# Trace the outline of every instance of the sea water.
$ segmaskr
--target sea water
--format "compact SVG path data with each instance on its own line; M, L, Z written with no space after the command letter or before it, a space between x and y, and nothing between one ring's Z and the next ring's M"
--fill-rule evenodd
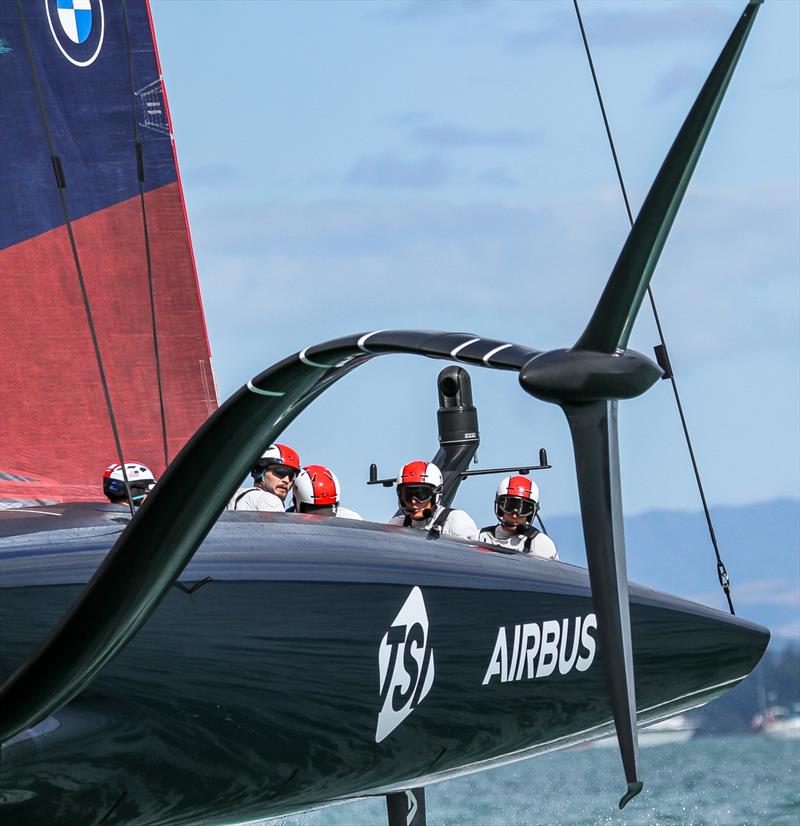
M549 824L561 826L669 826L800 826L800 741L781 741L745 735L725 738L695 738L687 743L645 747L640 751L641 773L645 783L643 792L620 813L616 805L626 787L617 750L586 748L549 754L428 787L426 796L429 826L507 826ZM282 826L356 826L387 823L384 799L365 799L278 820Z

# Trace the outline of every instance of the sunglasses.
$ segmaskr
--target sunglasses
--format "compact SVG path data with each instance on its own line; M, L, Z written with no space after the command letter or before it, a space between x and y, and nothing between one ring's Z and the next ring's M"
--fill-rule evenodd
M288 466L276 464L277 465L271 465L266 468L266 471L280 478L287 478L293 482L297 475L297 470Z
M400 485L397 490L400 502L404 504L409 504L413 499L420 503L425 503L431 501L435 495L432 487L428 485Z
M536 509L536 503L532 500L519 497L509 496L501 496L498 501L499 508L503 513L510 514L515 513L521 516L529 516L534 514Z

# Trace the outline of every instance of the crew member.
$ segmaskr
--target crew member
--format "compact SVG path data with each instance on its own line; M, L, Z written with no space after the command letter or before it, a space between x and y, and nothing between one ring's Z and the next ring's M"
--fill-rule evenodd
M359 520L363 520L362 516L356 512L340 505L341 491L339 480L331 470L323 466L317 465L310 465L303 468L295 481L293 497L293 510L297 513L336 517Z
M511 548L539 557L555 560L559 559L556 547L551 538L531 524L539 509L539 491L537 485L529 478L518 475L504 478L498 487L495 499L495 508L498 524L481 528L479 540L488 544Z
M269 447L251 470L255 486L237 491L228 504L228 510L249 511L284 512L284 503L300 470L300 462L298 454L291 448L285 445L275 443Z
M104 472L103 481L103 492L112 503L116 504L140 506L156 483L151 470L146 466L138 462L125 463L125 475L122 465L117 463L109 465ZM126 489L125 476L127 476L128 485ZM128 497L128 487L130 491L130 501Z
M398 501L402 514L392 518L388 523L428 531L430 538L440 535L476 541L478 535L477 525L465 511L445 507L440 503L443 486L443 479L441 471L435 464L419 460L410 462L404 465L397 478L397 491Z

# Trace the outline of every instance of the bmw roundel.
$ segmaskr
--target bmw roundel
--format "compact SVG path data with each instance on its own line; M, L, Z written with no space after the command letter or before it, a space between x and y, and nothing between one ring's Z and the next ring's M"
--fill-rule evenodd
M104 35L105 23L102 0L44 0L50 30L58 48L67 60L76 66L85 67L94 62L101 50Z

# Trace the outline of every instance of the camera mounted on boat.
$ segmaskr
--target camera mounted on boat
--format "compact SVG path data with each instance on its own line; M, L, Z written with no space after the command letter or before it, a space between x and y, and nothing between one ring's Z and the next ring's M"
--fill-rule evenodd
M476 470L466 470L474 459L480 442L477 411L473 401L470 377L468 371L459 366L449 366L440 372L437 379L439 406L437 413L438 435L440 447L432 461L441 471L443 479L442 504L449 507L461 482L472 476L495 474L509 474L528 475L531 471L551 469L545 448L539 449L539 463L535 465L502 467ZM371 463L367 485L381 485L389 488L398 483L398 478L379 478L377 464Z

